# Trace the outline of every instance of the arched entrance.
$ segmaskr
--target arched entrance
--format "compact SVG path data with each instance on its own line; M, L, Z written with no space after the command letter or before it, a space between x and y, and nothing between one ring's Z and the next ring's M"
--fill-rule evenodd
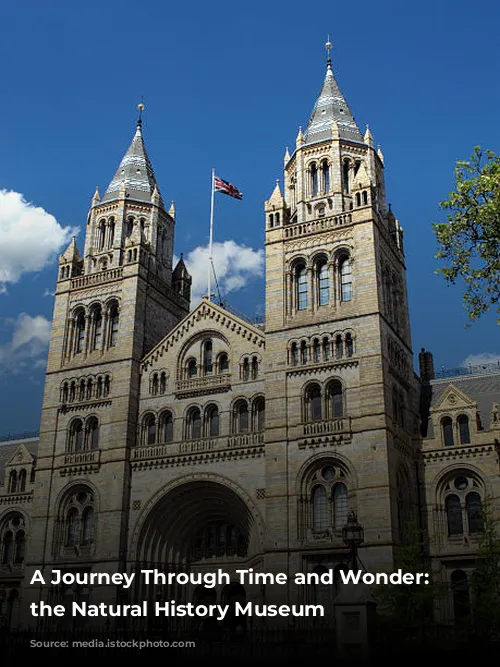
M213 573L220 569L225 574L239 568L260 550L260 525L255 510L243 496L225 484L210 480L196 480L178 484L158 499L150 508L138 533L135 552L137 569L155 569L162 573ZM138 599L153 599L175 600L177 604L196 601L200 604L213 604L221 601L220 585L217 590L207 587L174 583L166 586L144 585L134 592ZM189 619L171 619L177 627L188 627ZM195 584L204 584L196 580Z

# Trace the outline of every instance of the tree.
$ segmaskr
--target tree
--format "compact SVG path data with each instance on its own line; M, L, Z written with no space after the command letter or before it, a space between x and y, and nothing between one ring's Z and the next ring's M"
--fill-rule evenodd
M430 558L426 555L425 537L414 521L408 521L403 532L401 544L395 554L396 566L406 574L429 573L429 584L391 584L382 586L377 596L379 604L379 610L388 617L392 625L414 626L432 624L434 602L438 600L444 593L441 585L433 579L433 575Z
M469 161L458 161L455 170L456 190L450 194L448 199L440 203L441 208L448 212L447 217L448 221L432 224L440 248L435 258L445 261L447 266L437 270L449 284L455 284L459 278L465 282L464 306L470 320L474 321L500 301L500 156L476 146ZM500 304L497 310L500 314Z
M483 530L479 543L478 558L478 564L471 577L471 585L474 601L474 617L477 628L482 634L487 634L491 636L498 636L500 632L500 538L498 526L499 522L493 515L492 501L488 500L482 506Z

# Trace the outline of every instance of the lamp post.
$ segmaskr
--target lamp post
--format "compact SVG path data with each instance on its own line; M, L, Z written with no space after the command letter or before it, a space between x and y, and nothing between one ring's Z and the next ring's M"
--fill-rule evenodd
M358 562L357 553L359 546L364 542L364 528L357 522L357 517L354 511L351 511L347 518L347 522L342 529L342 537L344 542L350 549L350 566L352 570L357 571L358 569Z

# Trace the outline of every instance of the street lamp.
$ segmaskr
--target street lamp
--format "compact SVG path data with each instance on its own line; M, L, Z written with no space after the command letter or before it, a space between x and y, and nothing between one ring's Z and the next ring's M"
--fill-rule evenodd
M350 556L351 564L351 569L357 571L358 569L358 562L357 553L359 546L364 542L364 528L357 522L357 517L354 511L351 511L347 518L347 522L342 529L342 537L345 544L349 547L351 552Z

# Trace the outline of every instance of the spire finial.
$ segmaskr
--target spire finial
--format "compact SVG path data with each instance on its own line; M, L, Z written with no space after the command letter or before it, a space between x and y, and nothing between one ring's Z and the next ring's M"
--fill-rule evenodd
M333 47L333 44L331 43L329 35L328 34L327 41L325 44L325 48L327 52L327 69L331 69L331 59L330 52Z
M143 97L141 97L141 101L137 106L138 112L139 110L139 115L137 123L138 128L142 127L142 111L143 113L145 107L143 101Z

